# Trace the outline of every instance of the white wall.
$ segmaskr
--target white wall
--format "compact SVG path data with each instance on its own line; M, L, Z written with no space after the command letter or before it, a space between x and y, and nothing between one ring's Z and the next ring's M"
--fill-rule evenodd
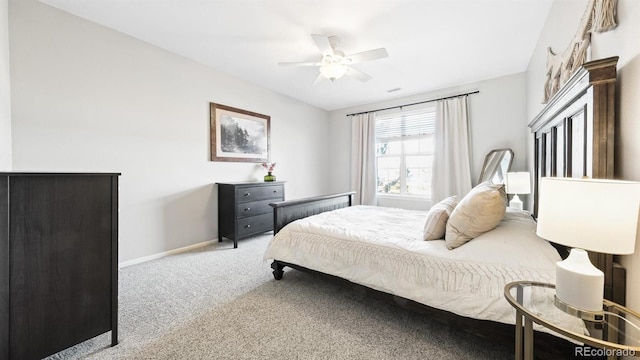
M0 171L11 170L11 115L10 92L10 74L9 51L9 36L8 32L9 28L8 19L8 0L0 0Z
M638 102L638 89L640 89L640 42L637 37L640 32L640 0L619 0L617 8L618 27L614 30L603 34L596 34L592 37L591 58L598 59L613 56L619 56L618 69L618 90L619 99L616 109L618 114L616 146L616 159L615 170L616 178L640 181L640 140L640 102ZM527 106L528 120L533 119L543 106L540 102L545 78L546 47L550 46L557 52L562 52L574 34L589 0L556 0L552 7L527 70ZM621 257L621 261L627 270L627 305L634 310L640 309L640 245L637 239L635 255ZM533 163L531 152L528 163L531 168ZM528 136L529 143L532 144L532 136Z
M337 110L330 113L331 126L330 131L332 142L330 149L330 156L332 163L331 192L350 191L350 166L351 122L347 114L412 103L478 90L478 94L469 95L471 145L472 183L477 184L484 157L492 148L512 148L515 154L512 170L517 171L525 170L526 148L526 120L525 73L520 73L429 93L425 93L367 105ZM419 209L426 209L430 207L430 203L426 201L417 204L414 200L382 200L380 205Z
M214 182L252 180L263 176L264 172L256 163L209 162L209 101L271 115L272 160L278 162L275 174L279 180L286 180L285 191L287 199L316 195L328 192L328 116L327 112L237 79L130 37L32 0L10 0L10 28L12 91L13 165L14 170L53 171L120 171L120 262L126 261L217 238L217 193Z

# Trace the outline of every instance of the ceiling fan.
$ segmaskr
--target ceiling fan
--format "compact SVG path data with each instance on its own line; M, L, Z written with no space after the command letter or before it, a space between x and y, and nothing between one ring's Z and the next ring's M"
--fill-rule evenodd
M340 42L340 38L336 36L332 36L312 34L313 39L322 54L320 61L314 62L280 62L279 65L284 66L314 66L319 67L320 73L314 82L315 84L324 78L334 81L345 75L350 76L361 81L366 82L372 77L350 66L350 65L368 61L380 59L388 57L388 54L385 48L380 48L357 53L348 56L342 51L338 49Z

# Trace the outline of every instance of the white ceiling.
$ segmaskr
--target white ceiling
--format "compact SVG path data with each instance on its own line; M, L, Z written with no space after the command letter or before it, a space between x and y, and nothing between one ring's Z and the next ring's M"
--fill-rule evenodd
M114 29L234 76L327 110L332 110L450 87L525 71L553 0L233 0L40 0L45 3ZM312 85L319 71L314 67L280 67L277 62L320 60L321 55L310 35L314 34L339 35L342 39L340 47L347 55L380 47L388 49L389 58L358 64L353 67L373 77L366 83L347 77L332 82L326 81ZM401 88L391 94L387 90Z

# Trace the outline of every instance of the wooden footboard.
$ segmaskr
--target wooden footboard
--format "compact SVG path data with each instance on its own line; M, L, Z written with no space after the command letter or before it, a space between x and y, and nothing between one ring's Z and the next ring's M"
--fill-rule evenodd
M276 202L270 204L274 210L274 234L278 233L285 225L296 220L320 213L350 206L352 206L353 202L354 191L342 193L301 199Z

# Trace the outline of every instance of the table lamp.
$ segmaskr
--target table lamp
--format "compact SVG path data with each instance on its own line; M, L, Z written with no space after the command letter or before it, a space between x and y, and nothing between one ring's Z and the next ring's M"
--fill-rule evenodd
M512 208L522 210L523 208L523 204L517 194L531 194L530 177L530 172L508 172L506 175L506 190L505 188L507 194L514 194L513 198L509 203L509 207Z
M572 247L568 257L556 264L556 306L564 311L588 320L596 321L601 318L604 288L604 274L592 264L586 251L623 255L633 253L638 235L638 230L640 198L640 182L601 179L545 178L541 179L539 194L537 235L550 241Z

